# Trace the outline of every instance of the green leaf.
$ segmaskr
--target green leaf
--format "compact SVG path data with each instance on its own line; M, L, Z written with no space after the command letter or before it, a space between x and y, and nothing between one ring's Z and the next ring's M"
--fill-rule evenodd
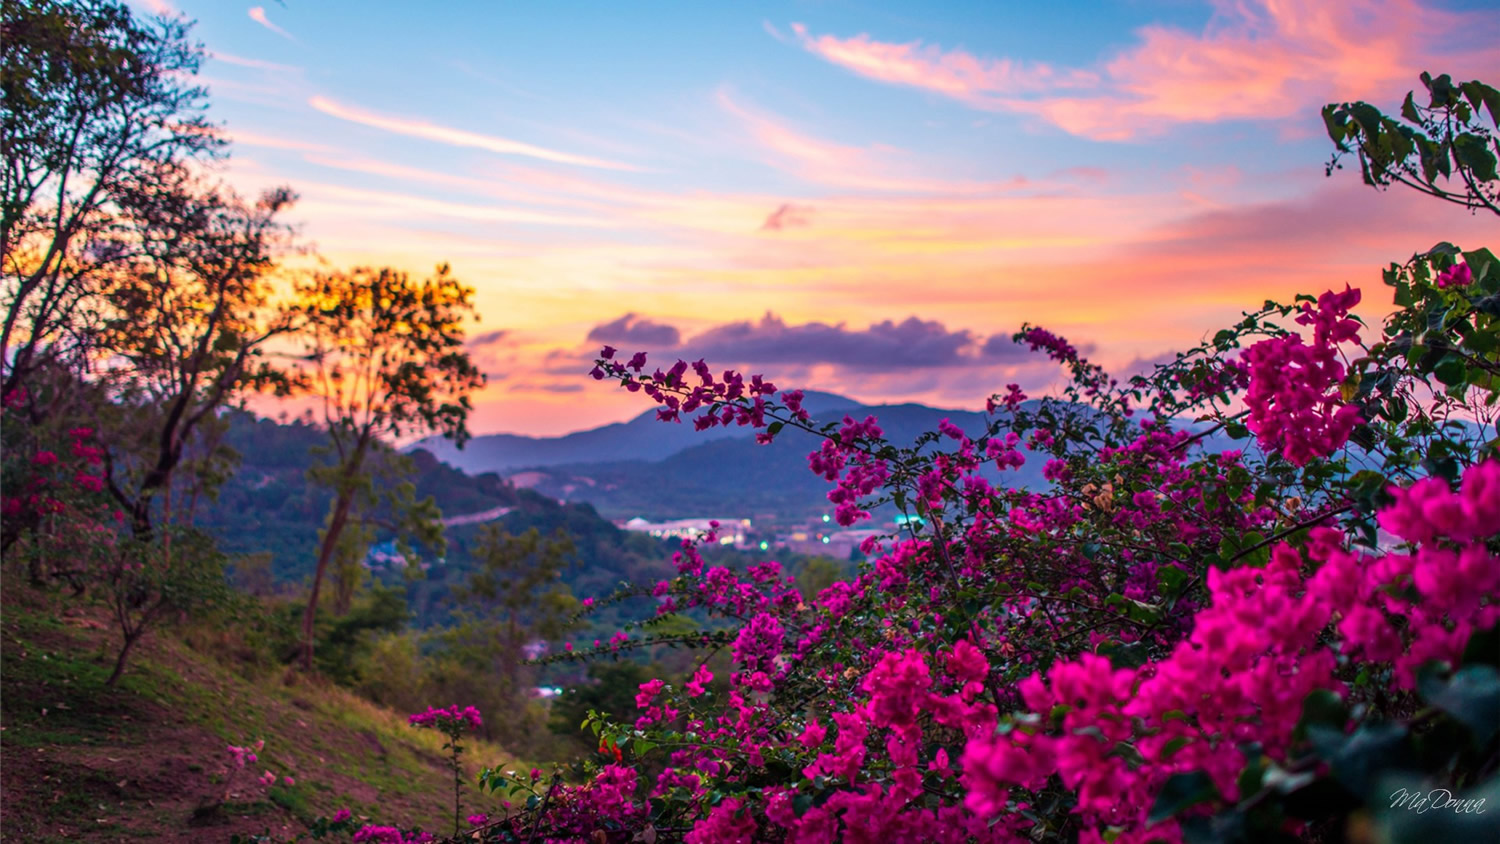
M1188 573L1182 569L1175 566L1168 565L1160 567L1157 571L1158 582L1169 590L1174 593L1178 591L1182 585L1188 581L1189 577Z
M1445 681L1434 678L1424 678L1426 682L1419 681L1420 691L1428 702L1451 715L1470 729L1480 744L1487 743L1500 727L1500 674L1491 665L1467 665Z
M1488 629L1474 633L1470 638L1461 657L1461 663L1466 666L1471 666L1477 664L1485 664L1500 668L1500 626L1495 626Z
M1302 715L1294 731L1294 737L1304 737L1313 725L1325 725L1342 732L1349 719L1348 710L1343 700L1332 691L1319 689L1312 692L1303 701Z
M1308 731L1308 738L1319 755L1329 762L1333 776L1353 794L1362 797L1370 793L1370 785L1384 770L1400 770L1410 765L1412 755L1407 741L1408 729L1402 724L1379 722L1365 723L1351 735L1346 735L1342 729L1326 725L1313 725Z
M1172 817L1185 809L1216 798L1219 793L1207 773L1198 771L1174 774L1168 779L1157 798L1148 816L1148 824L1154 824Z
M1500 91L1476 80L1462 83L1459 87L1474 109L1477 115L1481 104L1489 111L1492 123L1496 128L1500 128Z
M1344 143L1348 136L1348 122L1343 109L1330 103L1324 107L1321 112L1327 133L1331 140L1342 150L1348 150Z
M1454 158L1461 165L1469 170L1477 181L1490 182L1497 180L1497 161L1495 156L1488 148L1484 140L1475 134L1463 133L1453 139Z
M1139 642L1124 643L1116 642L1105 642L1096 647L1096 651L1099 655L1104 656L1110 661L1112 667L1118 669L1137 668L1145 664L1149 659L1149 654L1145 645Z
M1421 126L1421 117L1416 108L1414 102L1414 96L1413 92L1409 92L1406 97L1401 108L1401 116L1417 126Z
M1450 353L1443 356L1433 368L1433 375L1443 384L1449 386L1464 383L1466 371L1463 359Z

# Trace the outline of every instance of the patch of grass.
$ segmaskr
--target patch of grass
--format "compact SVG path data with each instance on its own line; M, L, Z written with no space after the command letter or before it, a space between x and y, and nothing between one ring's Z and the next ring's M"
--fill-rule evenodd
M297 788L280 785L275 785L268 791L268 799L277 805L291 812L299 818L309 821L313 819L310 814L308 800L304 791Z
M6 839L39 841L62 832L66 840L222 840L264 824L291 829L346 807L374 820L441 829L451 825L451 780L441 734L410 727L404 714L384 709L337 686L285 672L240 671L238 666L217 663L164 629L150 634L137 649L117 688L105 688L118 638L102 615L41 605L44 595L27 604L7 594L0 620L0 638L4 645L0 713L7 770L24 760L31 784L14 792L7 777ZM255 774L269 769L279 780L264 796L211 809L190 826L215 828L200 835L188 828L196 807L221 795L225 745L257 741L267 741ZM471 778L484 765L526 765L489 741L468 740L465 762ZM464 797L467 811L499 812L499 801L469 788ZM296 786L279 784L286 774L296 777Z

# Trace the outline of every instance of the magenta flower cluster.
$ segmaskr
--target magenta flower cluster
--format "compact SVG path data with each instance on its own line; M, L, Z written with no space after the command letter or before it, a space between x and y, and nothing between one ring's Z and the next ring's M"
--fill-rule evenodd
M480 712L473 706L460 707L455 704L446 708L429 707L425 712L410 715L408 721L411 726L432 728L447 733L461 732L465 729L477 731L483 726Z
M1343 403L1339 388L1345 377L1345 368L1339 357L1338 344L1357 338L1360 323L1348 317L1349 310L1360 301L1360 290L1347 288L1343 293L1326 292L1319 298L1317 309L1306 303L1296 322L1314 327L1314 342L1306 344L1301 336L1291 335L1259 341L1244 353L1250 372L1249 388L1244 398L1250 412L1247 424L1264 447L1278 452L1294 465L1303 466L1315 458L1326 457L1346 443L1355 427L1364 421L1357 408Z

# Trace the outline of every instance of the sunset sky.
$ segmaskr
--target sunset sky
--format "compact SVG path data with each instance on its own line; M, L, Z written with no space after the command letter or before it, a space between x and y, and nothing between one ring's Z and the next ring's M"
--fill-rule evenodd
M585 377L601 343L764 373L781 385L833 390L864 399L974 408L1010 381L1042 392L1058 370L1016 349L1007 338L1024 320L1045 325L1121 373L1197 340L1264 300L1352 284L1366 289L1366 318L1378 318L1389 303L1378 269L1441 240L1495 246L1496 223L1424 197L1365 189L1351 170L1323 176L1331 149L1317 112L1323 103L1364 98L1393 112L1422 70L1500 83L1500 16L1493 3L1123 0L1119 2L403 3L269 0L262 6L212 0L139 1L139 9L186 14L212 56L201 73L235 150L226 177L247 193L284 182L302 197L291 214L305 240L334 265L386 264L421 273L443 260L479 292L472 352L489 377L470 430L553 435L630 417L646 409L640 398Z

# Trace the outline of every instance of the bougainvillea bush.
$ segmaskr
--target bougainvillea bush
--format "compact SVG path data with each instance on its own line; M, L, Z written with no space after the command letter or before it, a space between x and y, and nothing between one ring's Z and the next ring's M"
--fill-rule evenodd
M1500 727L1500 457L1493 418L1500 389L1500 265L1491 252L1441 244L1385 271L1397 310L1380 326L1354 316L1364 293L1344 284L1286 305L1270 302L1150 374L1118 381L1045 328L1024 325L1014 339L1059 363L1068 385L1036 401L1011 384L988 400L989 428L968 432L946 423L906 448L886 441L876 417L816 425L801 407L802 393L699 361L655 368L645 355L604 347L591 374L655 401L663 423L752 427L767 445L790 426L821 436L808 467L830 482L829 501L839 525L860 526L878 506L907 514L902 534L868 540L858 576L804 595L774 561L739 570L707 566L691 541L674 556L678 576L651 586L659 615L590 648L565 647L558 658L581 659L662 644L702 648L700 668L677 682L657 678L640 685L634 721L588 720L602 753L581 780L487 780L526 802L469 835L491 841L875 842L1477 840L1500 826L1497 737ZM1429 86L1432 111L1478 120L1456 86ZM1443 141L1487 187L1495 175L1452 130ZM1041 461L1046 489L1009 488L1004 472ZM1362 143L1359 103L1329 131ZM700 633L653 632L665 618L702 620ZM709 658L728 650L729 685L715 684Z

